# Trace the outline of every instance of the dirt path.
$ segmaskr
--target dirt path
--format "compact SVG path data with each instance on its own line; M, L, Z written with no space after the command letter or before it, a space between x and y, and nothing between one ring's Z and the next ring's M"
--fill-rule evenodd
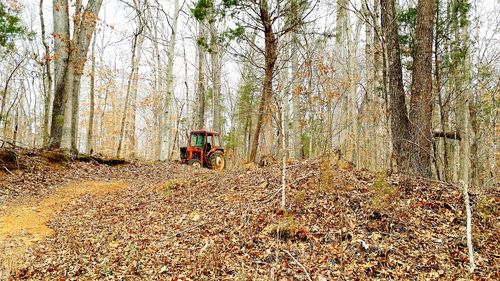
M31 197L12 202L4 207L4 211L0 213L0 269L4 268L5 271L9 271L22 263L18 262L25 251L32 245L48 236L53 235L53 230L46 224L54 213L59 211L67 204L86 194L97 196L123 189L129 187L126 183L118 181L106 182L87 181L78 183L69 184L56 190L50 194L41 198L37 198Z

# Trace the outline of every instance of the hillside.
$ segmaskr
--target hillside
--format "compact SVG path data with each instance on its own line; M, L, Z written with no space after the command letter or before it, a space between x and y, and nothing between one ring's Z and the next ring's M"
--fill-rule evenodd
M50 162L43 152L30 152L19 156L18 163L22 169L0 172L0 254L0 278L39 280L71 279L130 280L219 280L223 279L254 280L421 279L454 280L467 277L467 250L465 238L465 208L459 187L441 182L406 177L399 175L374 174L331 162L328 158L290 163L288 171L287 211L279 209L280 167L276 164L261 168L251 165L241 169L219 172L203 169L195 169L179 164L133 162L122 165L110 166L93 162L68 161L61 163ZM500 279L500 227L499 214L500 193L497 185L494 190L471 189L473 208L473 237L477 267L471 279ZM31 219L38 227L22 225Z

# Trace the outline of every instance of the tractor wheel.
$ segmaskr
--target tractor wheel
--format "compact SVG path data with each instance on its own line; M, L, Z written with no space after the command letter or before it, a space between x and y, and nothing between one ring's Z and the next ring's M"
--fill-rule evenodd
M218 170L219 171L224 169L225 167L225 160L224 155L222 152L218 151L215 151L209 158L210 168L214 170Z
M200 160L195 158L190 160L189 160L187 164L196 168L201 168L202 166L202 164Z

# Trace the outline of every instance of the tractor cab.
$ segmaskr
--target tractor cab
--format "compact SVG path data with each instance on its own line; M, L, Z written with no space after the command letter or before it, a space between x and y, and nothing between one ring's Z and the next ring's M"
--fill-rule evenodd
M219 132L217 132L202 130L196 130L190 132L188 147L180 147L180 154L181 162L196 167L205 167L216 170L222 170L225 166L224 151L221 145Z

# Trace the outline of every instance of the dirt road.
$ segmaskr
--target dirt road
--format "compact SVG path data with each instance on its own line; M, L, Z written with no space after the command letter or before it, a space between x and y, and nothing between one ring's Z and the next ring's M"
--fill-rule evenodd
M53 234L55 231L46 224L53 215L62 210L64 206L76 200L83 195L98 196L128 188L127 182L98 182L90 181L88 182L79 182L66 185L42 197L28 197L16 200L4 206L4 210L0 215L0 267L6 274L22 265L21 259L24 253L29 247ZM7 276L0 276L0 278L7 278Z

